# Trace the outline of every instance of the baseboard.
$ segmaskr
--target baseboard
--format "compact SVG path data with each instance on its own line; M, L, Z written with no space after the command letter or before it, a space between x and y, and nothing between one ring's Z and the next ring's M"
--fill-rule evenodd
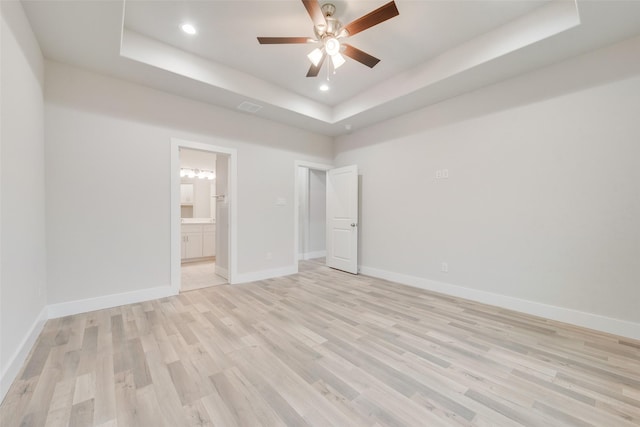
M104 296L85 299L48 305L48 318L50 319L87 312L109 308L172 296L178 294L169 285L163 287L159 287L108 295Z
M297 258L297 260L309 260L324 257L326 257L326 250L321 250L323 251L316 251L304 253L298 253Z
M18 348L10 358L6 367L2 372L0 378L0 402L2 402L5 396L21 369L43 328L48 319L47 314L47 307L45 306L35 320L20 344Z
M326 257L326 250L322 250L324 251L317 251L309 252L302 254L302 258L301 259L307 260L319 258Z
M228 270L225 268L221 267L216 264L215 269L215 274L220 276L228 280L229 278Z
M517 298L489 292L467 288L447 283L364 266L359 268L362 274L448 295L462 298L545 318L608 333L640 340L640 323L637 323L576 310Z
M274 269L267 270L263 270L255 272L238 274L233 284L252 282L257 281L294 274L298 272L297 263L296 265Z
M211 261L215 262L216 258L215 256L209 256L205 257L191 258L185 259L181 259L181 265L183 264L196 263L206 261Z

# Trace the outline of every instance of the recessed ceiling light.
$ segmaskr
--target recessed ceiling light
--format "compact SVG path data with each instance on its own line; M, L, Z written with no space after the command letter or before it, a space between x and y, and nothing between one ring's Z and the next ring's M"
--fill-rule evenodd
M196 29L193 25L188 23L185 23L181 25L181 30L190 35L193 35L197 33Z
M319 88L320 91L327 91L329 90L329 86L326 84L322 84Z

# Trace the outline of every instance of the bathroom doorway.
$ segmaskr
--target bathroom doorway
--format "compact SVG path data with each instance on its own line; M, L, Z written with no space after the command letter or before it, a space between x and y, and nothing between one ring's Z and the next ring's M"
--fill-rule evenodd
M235 229L232 227L235 209L234 198L235 150L218 147L193 142L174 140L172 146L172 252L172 287L178 292L182 292L231 283L235 263L231 250L235 245Z
M181 229L181 292L229 283L226 278L220 274L220 265L216 273L217 261L217 212L227 195L226 180L217 178L218 172L217 164L219 160L228 161L224 156L216 153L186 148L180 148L180 207ZM222 175L227 168L223 166Z

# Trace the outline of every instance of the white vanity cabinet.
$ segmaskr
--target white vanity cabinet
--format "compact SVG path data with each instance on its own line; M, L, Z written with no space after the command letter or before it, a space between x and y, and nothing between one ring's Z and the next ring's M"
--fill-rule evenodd
M215 256L215 225L208 223L206 224L182 224L181 229L181 259L184 260Z

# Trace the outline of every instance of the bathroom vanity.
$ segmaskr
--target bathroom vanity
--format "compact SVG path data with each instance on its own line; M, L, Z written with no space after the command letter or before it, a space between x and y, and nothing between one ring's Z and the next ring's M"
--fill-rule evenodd
M181 258L182 262L186 262L199 260L203 258L208 258L215 257L216 252L215 243L215 222L210 218L183 218L181 226Z

